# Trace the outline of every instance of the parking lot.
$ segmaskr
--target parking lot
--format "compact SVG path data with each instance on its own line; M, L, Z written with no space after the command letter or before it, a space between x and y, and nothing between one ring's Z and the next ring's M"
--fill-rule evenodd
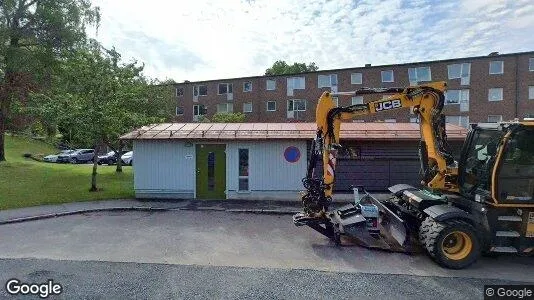
M513 257L483 258L469 269L461 270L449 270L439 267L423 254L411 255L370 250L356 246L337 247L327 239L308 228L297 228L292 223L291 217L287 215L263 215L239 213L190 211L172 211L168 212L107 212L78 215L0 226L2 241L0 245L0 258L15 259L30 258L61 260L150 263L181 265L221 266L258 268L305 269L334 272L362 273L471 278L534 282L534 274L530 271L534 263L531 257Z

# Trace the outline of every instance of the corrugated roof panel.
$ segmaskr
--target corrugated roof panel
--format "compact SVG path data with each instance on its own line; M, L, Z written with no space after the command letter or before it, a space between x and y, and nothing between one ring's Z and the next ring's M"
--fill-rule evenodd
M250 140L277 139L310 139L315 137L316 124L314 123L192 123L167 123L144 126L121 137L123 139L209 139L213 140L242 139ZM420 126L415 123L348 123L341 123L341 140L356 139L370 140L374 139L383 140L389 139L398 140L415 140L420 139ZM447 124L446 126L447 134L450 139L461 139L465 138L467 130L463 127Z

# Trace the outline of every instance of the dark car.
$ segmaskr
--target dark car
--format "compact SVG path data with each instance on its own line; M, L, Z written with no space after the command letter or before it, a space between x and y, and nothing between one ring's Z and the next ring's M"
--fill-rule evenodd
M104 155L98 156L98 164L105 164L109 165L116 164L117 162L117 156L115 151L110 151ZM129 151L125 150L124 150L120 152L119 156L121 156Z

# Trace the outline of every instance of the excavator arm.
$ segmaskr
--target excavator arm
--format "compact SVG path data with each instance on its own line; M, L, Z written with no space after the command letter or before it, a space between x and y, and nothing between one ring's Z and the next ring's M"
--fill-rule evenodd
M448 148L446 137L444 117L441 113L444 103L445 82L434 82L429 84L399 88L362 88L355 91L338 93L324 92L319 99L316 111L317 134L312 144L306 177L302 180L306 190L302 196L304 211L309 215L321 216L326 212L331 201L335 179L335 174L337 151L341 148L340 141L340 128L342 120L347 120L362 116L376 114L387 111L408 108L412 108L414 114L418 115L421 133L420 156L422 171L422 184L433 189L453 191L457 191L457 168ZM358 96L360 95L390 95L389 97L364 104L359 104L343 107L336 107L332 98L338 96ZM318 160L322 160L323 170L322 178L317 178L315 172Z

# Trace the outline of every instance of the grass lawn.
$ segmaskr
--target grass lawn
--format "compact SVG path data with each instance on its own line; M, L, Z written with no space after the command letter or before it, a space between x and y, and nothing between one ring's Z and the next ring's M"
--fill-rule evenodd
M98 166L97 184L101 191L95 192L89 192L91 180L92 165L82 165L60 164L39 162L23 157L23 153L42 154L51 154L59 151L46 143L22 137L6 135L6 156L7 162L0 162L0 210L4 209L25 207L46 204L56 204L69 202L104 199L129 198L134 198L133 183L133 175L131 167L127 166L123 167L123 173L115 173L115 166Z

